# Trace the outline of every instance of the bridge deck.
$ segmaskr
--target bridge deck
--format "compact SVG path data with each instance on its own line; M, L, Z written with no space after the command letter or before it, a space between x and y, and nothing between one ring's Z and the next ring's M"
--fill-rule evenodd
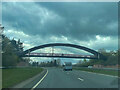
M95 58L93 59L98 58L96 56L92 55L82 55L72 54L68 54L54 53L28 53L30 54L25 54L24 57L56 57L69 58L85 58L92 59Z

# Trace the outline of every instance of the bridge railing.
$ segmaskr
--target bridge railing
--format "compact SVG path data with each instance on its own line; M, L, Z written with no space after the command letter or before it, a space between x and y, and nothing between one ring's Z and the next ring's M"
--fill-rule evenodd
M28 53L24 55L30 56L28 55L40 56L64 56L77 57L89 57L87 58L92 57L96 57L93 55L84 55L72 54L67 54L55 53Z

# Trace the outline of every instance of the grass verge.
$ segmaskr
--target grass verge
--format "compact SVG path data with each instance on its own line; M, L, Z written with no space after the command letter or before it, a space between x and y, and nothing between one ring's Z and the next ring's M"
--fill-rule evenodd
M17 84L25 80L34 76L43 71L43 69L41 68L35 68L32 67L28 68L20 68L6 69L2 69L2 86L3 88L7 88Z
M118 71L116 70L108 70L98 69L86 68L75 68L75 67L72 69L79 70L90 72L98 73L105 74L109 75L118 76Z

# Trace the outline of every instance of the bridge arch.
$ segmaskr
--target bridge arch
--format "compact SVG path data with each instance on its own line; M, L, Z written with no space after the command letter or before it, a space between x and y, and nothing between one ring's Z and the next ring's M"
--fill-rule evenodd
M23 55L24 55L33 51L47 47L56 46L62 46L71 47L83 50L93 54L99 59L103 58L104 56L100 53L92 49L82 46L73 44L65 43L49 43L51 44L46 44L34 47L24 51L22 54Z

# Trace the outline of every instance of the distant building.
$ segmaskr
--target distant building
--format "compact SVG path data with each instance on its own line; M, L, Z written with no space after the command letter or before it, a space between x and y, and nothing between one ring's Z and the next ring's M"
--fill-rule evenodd
M93 65L93 68L120 68L120 65L116 64L117 65L107 65L105 66L100 64L97 64Z
M103 68L103 65L99 64L95 64L94 66L93 64L93 68Z
M120 65L116 64L117 65L109 65L103 67L107 68L120 68Z

